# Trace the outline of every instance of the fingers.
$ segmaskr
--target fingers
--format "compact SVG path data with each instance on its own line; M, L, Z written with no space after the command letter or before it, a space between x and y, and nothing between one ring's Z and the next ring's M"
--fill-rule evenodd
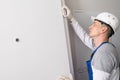
M71 13L69 8L65 5L62 7L62 12L64 17L69 17L69 16Z
M71 79L69 80L73 80L73 78L72 74L68 74L70 75L68 77Z
M66 76L62 75L60 76L59 76L57 80L70 80L70 78Z
M67 76L63 75L59 76L56 80L73 80L73 78L71 74Z

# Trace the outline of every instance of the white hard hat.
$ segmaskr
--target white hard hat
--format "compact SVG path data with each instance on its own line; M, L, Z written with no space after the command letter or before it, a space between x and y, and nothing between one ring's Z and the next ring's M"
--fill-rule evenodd
M99 20L109 25L110 25L114 32L115 32L117 28L119 25L119 21L117 17L110 13L106 12L103 12L99 14L98 13L97 17L95 17L91 16L92 21L93 20L97 19L95 20Z

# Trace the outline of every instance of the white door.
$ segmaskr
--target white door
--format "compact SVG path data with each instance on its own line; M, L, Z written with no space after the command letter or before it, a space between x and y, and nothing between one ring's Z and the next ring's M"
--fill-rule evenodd
M61 7L60 0L0 0L0 80L55 80L59 75L64 74L69 74L70 70L68 58L68 53L66 41L64 26L62 17L61 12Z

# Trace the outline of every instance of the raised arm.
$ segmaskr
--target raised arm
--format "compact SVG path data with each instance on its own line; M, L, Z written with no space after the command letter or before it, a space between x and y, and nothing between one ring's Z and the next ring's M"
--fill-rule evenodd
M94 49L94 45L93 40L86 32L79 24L74 18L72 14L71 13L70 9L66 6L63 6L63 12L64 12L63 16L69 19L69 21L70 19L72 23L71 23L75 32L76 32L77 36L81 39L83 43L91 49L93 50Z
M93 40L87 33L79 24L73 17L72 21L72 25L74 30L77 35L82 41L83 43L91 49L93 50L94 49L94 45Z

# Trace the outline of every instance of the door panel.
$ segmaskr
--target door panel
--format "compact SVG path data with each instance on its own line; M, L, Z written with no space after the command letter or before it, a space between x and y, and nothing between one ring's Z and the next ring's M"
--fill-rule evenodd
M64 27L63 20L61 13L61 5L59 0L9 0L1 0L0 3L0 54L0 80L55 80L59 75L64 74L68 74L70 71L69 63L68 58L68 54L66 40Z

